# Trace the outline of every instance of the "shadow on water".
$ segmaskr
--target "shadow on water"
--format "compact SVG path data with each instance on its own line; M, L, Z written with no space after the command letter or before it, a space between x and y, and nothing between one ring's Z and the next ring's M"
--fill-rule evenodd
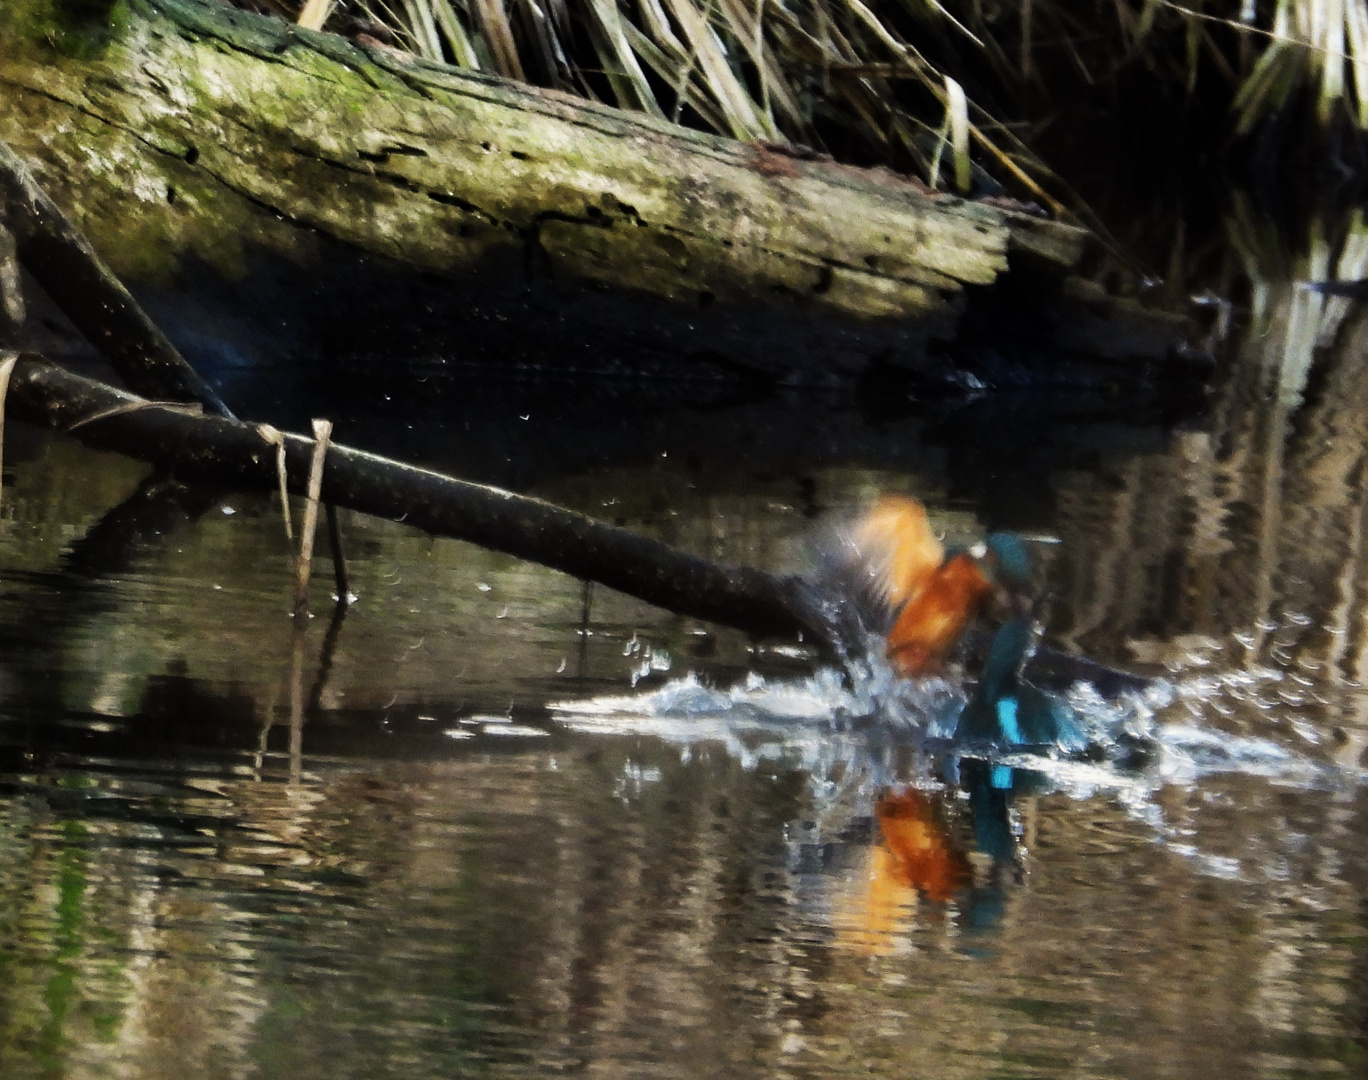
M783 570L801 568L814 524L890 489L919 493L951 543L1006 526L1059 539L1042 547L1046 642L1150 679L1119 695L1083 683L1054 690L1089 732L1087 751L1028 753L955 742L968 689L958 676L897 683L876 654L837 672L791 643L761 644L466 545L343 514L356 606L330 623L325 571L310 620L290 620L291 573L278 508L258 496L194 497L135 466L30 431L8 448L0 577L0 1076L421 1077L589 1072L637 1076L1278 1076L1361 1071L1368 1009L1365 642L1363 546L1368 480L1363 314L1351 299L1307 292L1295 281L1362 276L1368 243L1354 224L1343 241L1310 243L1290 274L1263 274L1254 242L1232 225L1250 297L1207 412L1174 427L1165 405L1121 411L1104 395L931 397L900 380L856 391L735 393L736 385L503 382L420 367L352 396L263 384L261 406L277 424L318 411L340 421L337 437L547 496L715 558Z

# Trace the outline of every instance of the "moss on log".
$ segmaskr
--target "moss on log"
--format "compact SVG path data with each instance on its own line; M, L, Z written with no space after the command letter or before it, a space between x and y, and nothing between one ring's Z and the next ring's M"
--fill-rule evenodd
M203 0L9 0L0 16L0 137L33 162L42 183L74 217L111 266L131 283L172 282L188 259L229 278L246 273L248 253L261 248L306 262L323 235L427 273L452 276L534 259L561 279L629 289L697 311L701 306L754 303L917 328L917 336L951 333L964 286L993 284L1017 250L1063 274L1081 254L1082 231L1001 208L934 194L887 172L852 169L773 147L739 143L542 90L435 66L377 45L367 47Z

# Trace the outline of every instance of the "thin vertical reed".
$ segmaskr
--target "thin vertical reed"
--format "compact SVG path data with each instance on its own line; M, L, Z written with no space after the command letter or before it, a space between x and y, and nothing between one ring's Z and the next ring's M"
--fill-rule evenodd
M301 534L297 568L294 613L297 618L307 612L309 579L311 575L313 546L316 532L325 458L333 426L330 421L315 419L312 423L315 441L308 482L306 508Z
M352 598L349 583L349 576L346 562L337 510L330 501L326 506L327 523L334 574L337 604L342 607L349 606Z
M284 434L268 424L258 424L256 430L268 444L275 446L278 485L284 528L287 542L292 544L294 537L289 501Z
M308 29L318 31L322 29L335 6L337 0L307 0L298 19L298 25Z
M3 447L5 420L5 404L9 385L14 368L18 358L18 353L13 351L0 352L0 478L3 474ZM0 531L3 531L3 517L0 515ZM0 481L0 491L4 490L3 485Z

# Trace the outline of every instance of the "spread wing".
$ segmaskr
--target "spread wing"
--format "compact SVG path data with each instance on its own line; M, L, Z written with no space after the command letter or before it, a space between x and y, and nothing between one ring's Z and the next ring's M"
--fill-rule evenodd
M932 530L925 508L921 502L909 496L884 496L857 523L850 536L857 568L871 597L891 613L899 610L921 591L945 559L944 548Z

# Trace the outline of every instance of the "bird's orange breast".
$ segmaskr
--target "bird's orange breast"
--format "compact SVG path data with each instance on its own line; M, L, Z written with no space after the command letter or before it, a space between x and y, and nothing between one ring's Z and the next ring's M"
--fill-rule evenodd
M903 607L887 637L887 655L895 669L904 676L917 676L936 670L948 652L952 649L992 592L992 586L974 558L965 552L948 560L933 573L923 588Z

